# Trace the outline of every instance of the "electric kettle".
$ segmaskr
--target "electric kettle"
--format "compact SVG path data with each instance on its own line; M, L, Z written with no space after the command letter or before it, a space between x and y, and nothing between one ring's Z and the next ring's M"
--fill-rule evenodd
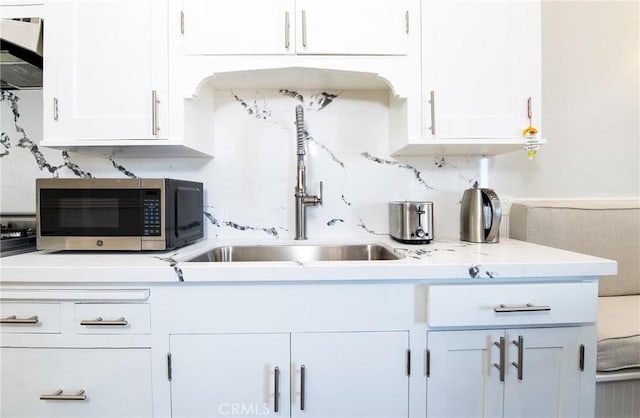
M497 195L492 189L482 188L465 189L462 199L460 215L460 239L463 241L479 243L495 243L499 242L499 231L502 213L500 201Z

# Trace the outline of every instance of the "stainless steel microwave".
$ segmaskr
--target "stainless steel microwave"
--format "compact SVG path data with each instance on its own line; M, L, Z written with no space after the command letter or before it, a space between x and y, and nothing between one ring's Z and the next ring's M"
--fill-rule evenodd
M187 244L203 237L203 183L171 179L87 179L36 179L36 213L37 229L36 244L38 249L70 250L166 250Z

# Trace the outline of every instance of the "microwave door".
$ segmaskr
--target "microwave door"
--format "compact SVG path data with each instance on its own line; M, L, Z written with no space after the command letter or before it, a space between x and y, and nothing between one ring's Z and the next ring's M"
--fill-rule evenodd
M57 242L58 247L63 237L67 239L67 246L71 248L78 247L88 249L106 249L115 248L124 245L131 249L140 249L140 236L143 228L142 203L139 189L103 189L45 188L40 190L39 203L40 216L39 231L43 248L47 248L47 243Z

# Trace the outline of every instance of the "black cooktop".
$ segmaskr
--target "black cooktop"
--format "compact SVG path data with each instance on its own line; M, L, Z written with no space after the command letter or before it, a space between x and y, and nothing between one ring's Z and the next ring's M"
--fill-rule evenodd
M4 257L19 254L36 250L36 223L34 214L0 214L0 257Z

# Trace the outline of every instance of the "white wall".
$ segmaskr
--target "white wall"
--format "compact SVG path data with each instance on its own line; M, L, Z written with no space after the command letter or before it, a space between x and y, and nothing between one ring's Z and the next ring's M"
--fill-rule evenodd
M639 0L621 1L543 1L543 81L543 136L549 140L533 161L524 161L513 153L495 158L492 174L492 185L499 193L529 198L547 197L552 198L640 197L640 38L639 27L640 13Z

